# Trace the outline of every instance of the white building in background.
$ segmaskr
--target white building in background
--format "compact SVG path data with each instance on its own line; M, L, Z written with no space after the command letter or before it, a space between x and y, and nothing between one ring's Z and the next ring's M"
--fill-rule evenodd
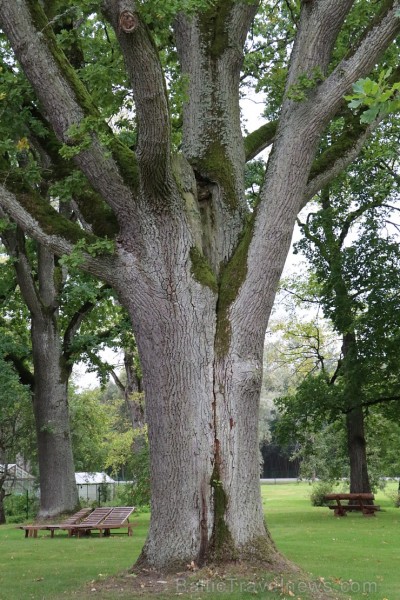
M75 475L76 484L77 484L79 498L83 501L96 501L105 502L106 500L110 500L114 498L116 490L117 482L104 472L90 473L92 472L76 472Z
M31 496L34 492L35 477L17 464L0 464L0 476L4 475L5 469L7 470L6 475L5 488L7 492L19 495L25 494L28 491Z

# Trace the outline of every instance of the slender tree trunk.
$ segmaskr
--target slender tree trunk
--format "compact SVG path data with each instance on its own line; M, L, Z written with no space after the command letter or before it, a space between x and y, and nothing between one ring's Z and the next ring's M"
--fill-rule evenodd
M135 363L135 357L133 352L128 349L124 349L124 362L126 377L127 378L125 386L123 388L125 403L128 410L133 429L141 429L145 424L145 416L144 397L141 380L136 372Z
M362 400L362 383L359 372L357 341L354 317L355 312L354 301L351 297L342 264L342 246L343 242L335 229L332 216L329 188L325 188L321 195L324 216L323 225L326 241L325 248L319 247L320 251L329 264L330 276L333 282L333 291L335 295L334 324L337 330L342 333L342 345L343 363L340 371L344 384L344 398L346 414L347 443L350 471L350 492L370 493L371 491L368 473L364 424L364 414L360 404Z
M34 377L33 404L37 437L40 484L40 505L39 516L44 518L53 517L61 513L74 511L79 502L74 472L74 465L70 432L68 404L68 380L71 369L71 365L66 365L63 357L60 333L58 329L58 288L54 254L38 244L38 282L34 281L25 249L25 243L20 231L16 236L8 241L9 248L16 259L15 267L20 288L31 315L31 331Z
M366 450L366 444L364 428L364 417L362 407L357 407L350 411L346 416L347 438L348 451L350 466L350 493L370 493L371 489L368 472Z
M55 320L50 314L32 317L32 343L35 379L35 391L33 400L38 446L40 489L40 505L39 516L43 518L53 517L62 513L74 511L79 502L75 477L69 422L68 401L68 379L62 364L59 334L57 330Z
M6 522L6 518L4 505L4 501L6 494L5 490L3 486L5 482L4 481L0 481L0 525L5 524Z
M359 405L361 401L361 387L358 375L356 362L357 352L357 347L355 334L348 333L344 336L342 349L344 361L343 365L345 386L345 396L347 400L348 408L346 415L347 442L350 470L350 493L370 493L371 489L368 472L365 432L364 425L364 415L362 407Z

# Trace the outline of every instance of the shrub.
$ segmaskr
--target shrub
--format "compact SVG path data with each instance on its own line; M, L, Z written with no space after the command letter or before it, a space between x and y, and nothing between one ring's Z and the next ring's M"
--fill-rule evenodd
M332 493L333 489L332 483L328 482L320 482L313 485L313 488L310 494L310 498L312 506L326 506L326 502L323 497L327 494Z
M397 508L399 508L400 506L400 494L397 490L397 492L390 492L385 495L393 502L393 505Z
M18 523L25 520L30 517L34 516L38 510L38 498L32 495L31 496L13 494L5 498L4 502L6 517L8 523Z

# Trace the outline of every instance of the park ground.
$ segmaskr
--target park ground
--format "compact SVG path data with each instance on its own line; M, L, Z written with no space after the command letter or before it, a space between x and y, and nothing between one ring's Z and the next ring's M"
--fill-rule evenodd
M138 556L146 535L149 519L149 513L141 513L134 518L135 525L133 537L122 535L99 539L95 534L89 538L75 539L58 532L53 540L45 531L36 539L25 539L23 532L11 524L0 527L0 600L56 600L67 599L86 600L90 598L105 600L119 599L164 600L175 598L186 600L244 600L257 598L282 600L339 599L397 600L400 596L400 577L398 569L400 558L400 509L395 508L391 497L397 488L393 482L376 495L376 501L383 509L373 518L366 518L356 512L344 518L337 518L325 507L312 507L309 498L311 487L306 483L262 486L263 503L269 528L279 550L289 559L301 567L301 571L290 572L283 567L271 574L257 566L234 565L230 568L209 568L193 572L193 565L188 565L186 570L174 576L151 572L132 573L131 567Z

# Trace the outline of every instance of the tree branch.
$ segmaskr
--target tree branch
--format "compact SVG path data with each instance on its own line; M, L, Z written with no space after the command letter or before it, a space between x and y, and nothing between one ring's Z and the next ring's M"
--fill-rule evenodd
M337 363L337 366L329 382L329 385L333 385L335 382L340 373L340 369L341 371L343 364L343 362L340 358Z
M298 31L291 57L289 73L286 86L286 92L294 85L301 74L309 74L318 66L324 74L328 66L335 41L345 19L355 0L320 0L316 2L309 2L303 3L299 22Z
M109 371L108 371L112 378L113 378L114 382L120 391L125 395L126 389L125 387L118 376L117 375L114 369L110 368Z
M87 142L73 159L85 173L94 189L100 193L114 210L128 212L134 217L134 198L138 181L137 173L135 169L135 156L116 139L109 128L104 123L90 96L58 45L52 29L39 2L28 0L17 2L0 1L0 23L12 46L14 51L34 89L58 138L67 145L73 145L82 141L71 135L71 128L78 129L83 126L88 116L107 134L109 142L108 148L103 147L99 140L95 127L85 135Z
M6 212L28 235L47 246L58 256L71 254L74 249L74 243L79 240L86 239L88 243L96 241L96 237L85 234L79 227L57 213L51 206L46 203L36 194L29 195L25 193L16 195L7 189L4 185L0 185L0 204ZM117 258L113 255L92 256L86 252L82 252L82 268L87 271L113 285L115 281L116 262Z
M343 96L350 91L353 83L371 71L382 53L396 37L400 31L400 18L395 15L400 8L400 0L394 0L390 2L385 2L383 11L373 27L369 28L353 54L342 60L327 79L321 83L314 98L313 109L314 115L310 114L310 123L314 117L319 121L323 118L327 121L336 114L343 100Z
M84 319L91 311L95 305L92 301L87 301L81 306L77 312L73 315L68 324L64 334L63 343L63 352L64 358L68 361L72 354L71 347L75 336L81 324Z
M363 407L361 408L363 408L379 404L382 404L388 402L396 401L400 401L400 395L393 395L395 396L391 396L379 398L361 403L354 406L346 410L342 410L343 413L346 414L357 408Z
M170 123L167 93L164 76L156 46L146 25L141 19L136 9L136 3L132 0L105 0L103 7L104 13L114 29L123 53L127 70L133 89L138 122L138 133L137 156L141 170L144 176L141 181L148 181L157 187L164 185L167 178L167 173L171 167L170 161L171 155Z
M342 136L315 160L310 173L310 177L305 190L302 208L323 188L325 187L347 167L356 159L371 134L378 126L383 118L379 117L369 125L346 129Z
M330 263L330 258L328 252L326 251L326 247L324 243L314 235L311 232L308 223L303 223L297 218L296 220L298 225L302 230L307 239L313 242L318 248L321 254L326 261Z
M339 245L341 248L343 244L351 226L354 222L368 210L372 208L376 208L382 206L383 199L372 201L367 203L356 210L349 213L347 217L344 222L343 226L338 239Z
M400 184L400 175L395 172L393 168L389 165L388 166L387 162L382 159L380 160L379 161L379 165L383 168L387 170L392 176L394 180L396 183ZM389 208L393 208L395 207L391 207Z
M41 304L37 289L32 274L32 269L26 254L25 243L25 238L23 232L18 228L10 228L2 232L1 237L9 255L16 260L15 265L15 270L19 287L20 287L25 301L30 312L34 314L40 314L41 310ZM7 215L0 205L0 218L7 218Z
M278 123L276 120L262 125L261 127L249 134L244 138L244 142L246 162L251 160L273 143Z
M7 353L4 357L6 361L12 363L12 364L18 375L21 383L28 386L32 392L34 391L35 379L33 373L25 365L23 359L11 353Z

